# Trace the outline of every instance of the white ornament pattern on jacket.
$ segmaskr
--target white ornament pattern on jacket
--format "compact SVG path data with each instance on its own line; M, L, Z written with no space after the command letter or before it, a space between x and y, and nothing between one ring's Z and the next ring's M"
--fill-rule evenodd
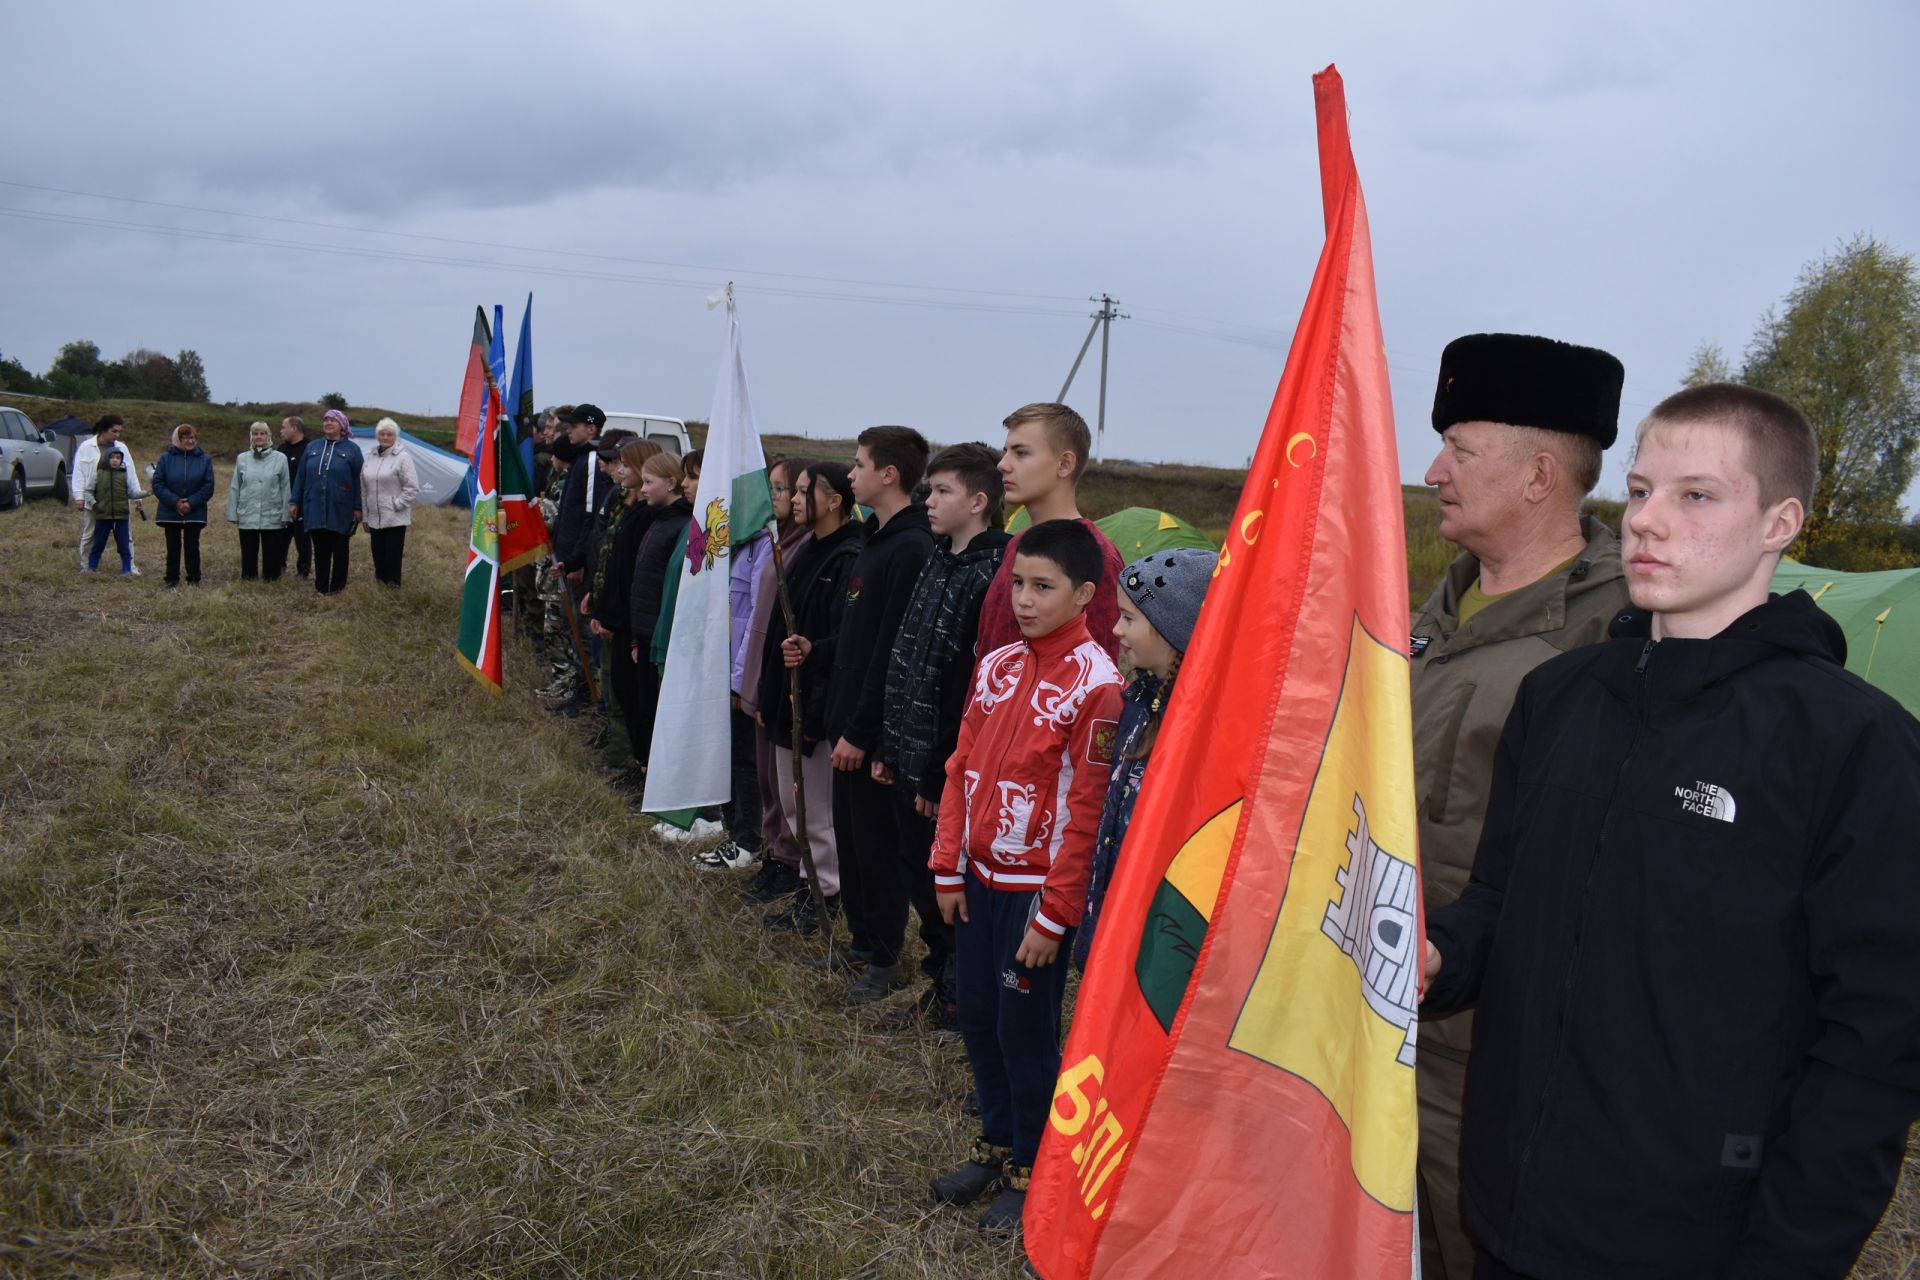
M1048 815L1041 831L1029 839L1029 829L1036 806L1036 789L1031 785L1003 779L999 784L999 809L995 838L991 848L996 854L1020 856L1038 848L1046 842L1051 829L1054 815Z
M1031 701L1035 727L1062 729L1075 717L1088 694L1099 685L1112 682L1116 671L1110 659L1094 644L1086 642L1064 656L1075 667L1072 682L1063 689L1043 679L1037 682Z
M990 715L999 704L1015 694L1026 664L1026 655L1022 646L1010 646L994 652L982 661L976 677L975 696L983 715Z

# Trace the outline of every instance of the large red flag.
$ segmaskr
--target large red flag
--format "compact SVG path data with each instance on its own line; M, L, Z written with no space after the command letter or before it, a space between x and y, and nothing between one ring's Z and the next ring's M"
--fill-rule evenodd
M1025 1212L1027 1250L1046 1280L1184 1275L1405 1278L1413 1272L1416 1117L1413 1065L1421 939L1407 647L1409 619L1401 492L1366 213L1349 146L1343 85L1332 66L1314 78L1326 239L1303 315L1127 834L1077 1008Z
M491 336L484 309L476 306L476 316L468 360L464 375L457 420L456 451L470 460L475 459L475 447L483 419L483 403L487 395Z

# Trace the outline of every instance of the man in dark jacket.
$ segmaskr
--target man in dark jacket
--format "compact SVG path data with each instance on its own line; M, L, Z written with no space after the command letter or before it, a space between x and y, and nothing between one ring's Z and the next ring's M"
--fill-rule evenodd
M1442 443L1425 476L1440 501L1439 534L1462 549L1414 621L1410 652L1422 889L1428 914L1453 901L1466 886L1480 832L1497 741L1526 672L1565 651L1605 640L1608 623L1628 602L1615 532L1580 508L1599 478L1603 451L1616 440L1623 365L1606 351L1531 335L1474 334L1451 341L1442 353L1431 417ZM1419 1031L1419 1219L1424 1280L1469 1280L1475 1255L1460 1212L1458 1157L1472 1014L1425 1020Z
M834 816L848 923L854 951L866 962L850 993L855 1003L880 999L908 983L899 963L909 904L918 897L923 934L936 965L944 964L952 933L942 925L929 878L913 876L907 849L926 849L932 838L914 829L927 821L893 804L889 789L873 779L866 756L881 744L886 669L908 600L934 544L925 507L910 500L928 461L928 445L920 432L905 426L878 426L861 431L849 476L855 499L875 512L868 522L865 546L853 569L833 667L826 727L832 743ZM921 878L926 881L924 895L913 892Z
M1890 1199L1920 1097L1920 1005L1913 988L1920 950L1920 870L1907 811L1920 765L1920 725L1891 699L1844 670L1845 639L1803 592L1769 597L1771 573L1799 531L1813 490L1818 451L1808 425L1784 400L1719 383L1670 396L1641 426L1623 533L1632 607L1615 619L1612 641L1556 657L1527 676L1502 736L1473 877L1462 898L1429 918L1427 1006L1477 1009L1462 1145L1463 1208L1482 1256L1475 1276L1843 1276Z
M570 468L551 535L556 569L578 588L597 518L603 507L610 484L597 466L593 465L606 415L594 404L582 404L565 416L567 438L585 465Z
M289 477L289 493L299 492L299 467L309 442L305 434L303 419L298 416L287 416L280 425L280 442L276 449L287 458ZM296 549L297 560L296 565L297 575L303 579L309 578L311 570L311 539L303 518L295 517L290 522L291 536Z

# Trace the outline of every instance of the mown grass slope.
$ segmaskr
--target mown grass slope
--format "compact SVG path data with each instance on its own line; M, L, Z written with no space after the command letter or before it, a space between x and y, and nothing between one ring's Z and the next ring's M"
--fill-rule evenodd
M650 839L625 798L597 773L574 722L549 719L531 701L532 663L511 649L508 696L491 699L454 662L455 594L466 533L463 512L423 511L408 546L407 585L389 594L371 583L362 540L348 592L322 601L301 583L238 583L236 539L224 524L208 531L204 585L164 592L153 526L135 528L144 579L72 572L73 515L38 500L0 519L0 705L0 976L13 1015L0 1032L0 1273L33 1275L964 1276L1013 1273L1018 1253L925 1203L925 1178L965 1153L965 1063L958 1045L894 1027L886 1009L850 1016L835 1003L834 986L736 904L731 876L700 875Z
M298 582L238 583L236 538L222 522L207 531L205 584L169 593L157 584L162 544L152 525L135 525L142 580L73 572L74 514L39 499L0 521L0 978L12 1016L0 1029L0 1274L42 1276L998 1276L1018 1273L1018 1251L925 1204L924 1179L964 1150L966 1069L958 1046L897 1025L892 1008L848 1015L798 946L769 937L722 877L697 874L649 838L626 799L595 770L576 723L545 717L526 693L538 673L510 644L507 696L488 698L451 656L465 513L421 511L409 543L406 587L376 590L361 539L348 592L323 601ZM1907 1277L1920 1257L1920 1198L1909 1181L1857 1274ZM169 411L137 424L130 440L142 464L154 458ZM245 424L199 422L222 461L240 446Z

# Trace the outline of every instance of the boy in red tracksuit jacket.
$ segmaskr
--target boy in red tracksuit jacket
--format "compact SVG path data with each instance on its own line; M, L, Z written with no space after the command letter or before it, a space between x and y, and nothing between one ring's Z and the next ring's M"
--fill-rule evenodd
M1062 962L1063 946L1080 919L1122 700L1121 675L1083 617L1103 573L1102 547L1081 522L1060 518L1027 529L1011 569L1013 611L1024 639L988 652L979 663L954 754L949 758L930 864L942 917L956 928L957 1017L976 1083L983 1131L967 1164L933 1182L935 1200L962 1205L999 1190L980 1223L984 1229L1016 1230L1060 1063L1059 1031L1067 965Z

